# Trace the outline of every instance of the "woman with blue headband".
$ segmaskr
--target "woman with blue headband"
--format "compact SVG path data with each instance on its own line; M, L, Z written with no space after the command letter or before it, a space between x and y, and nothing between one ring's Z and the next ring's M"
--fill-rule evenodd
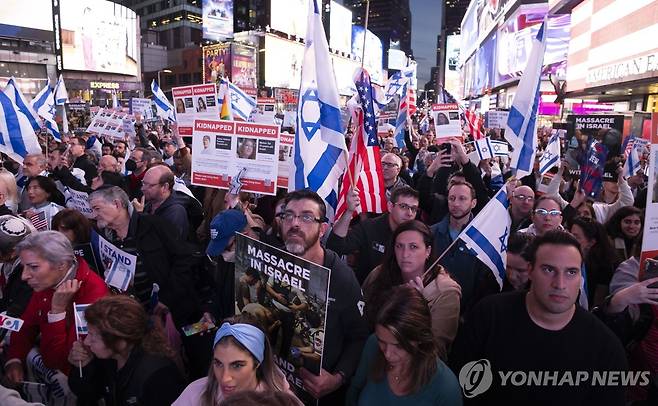
M192 382L174 403L173 406L216 406L225 398L232 394L247 390L264 391L283 391L291 393L289 385L283 373L275 364L272 355L270 344L262 330L254 324L251 317L241 315L226 320L221 326L217 332L214 340L212 361L208 376Z

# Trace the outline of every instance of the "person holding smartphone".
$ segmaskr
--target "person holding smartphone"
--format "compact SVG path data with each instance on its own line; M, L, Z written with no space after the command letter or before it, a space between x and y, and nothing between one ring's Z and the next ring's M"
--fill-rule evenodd
M435 258L432 248L433 236L429 227L418 220L411 220L400 225L394 232L383 262L372 271L363 283L363 289L365 301L365 315L371 329L373 329L377 312L388 300L393 287L400 285L407 284L415 288L423 295L429 306L432 322L432 330L437 343L439 356L445 359L449 347L456 335L459 322L461 290L460 285L452 279L440 264L428 270Z

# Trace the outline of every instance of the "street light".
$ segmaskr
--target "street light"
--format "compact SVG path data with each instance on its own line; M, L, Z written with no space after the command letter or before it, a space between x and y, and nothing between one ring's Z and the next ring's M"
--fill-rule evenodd
M160 74L161 72L166 73L172 73L172 70L168 69L162 69L164 70L160 70L157 72L158 86L161 87L162 87L161 81L160 78Z

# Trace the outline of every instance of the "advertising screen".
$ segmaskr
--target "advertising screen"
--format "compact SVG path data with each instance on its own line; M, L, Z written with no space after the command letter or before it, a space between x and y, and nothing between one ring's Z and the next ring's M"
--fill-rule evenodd
M257 95L257 73L256 50L255 48L242 44L234 43L232 47L231 76L231 81L246 93L254 97Z
M62 34L62 46L63 68L69 70L76 70L115 73L135 76L139 76L140 52L138 37L139 33L138 20L134 11L112 2L103 0L87 0L83 2L76 0L61 0L60 6Z
M460 65L459 58L460 60L461 35L449 35L446 39L446 46L445 75L444 86L447 91L454 96L460 95L461 93L459 85L460 77Z
M493 87L493 82L495 71L495 55L496 35L495 33L483 42L476 52L475 57L476 58L474 76L474 91L476 95L483 94Z
M24 0L2 0L2 12L0 12L0 25L5 25L51 31L53 30L52 5L52 0L34 0L27 2Z
M298 37L305 38L306 34L309 5L308 0L271 0L271 18L270 25L271 29L277 30L287 34L294 35Z
M217 81L223 77L227 76L229 67L231 62L230 56L231 56L230 44L226 43L227 44L217 44L203 47L203 77L204 83L217 83Z
M300 43L286 40L269 35L265 36L265 86L272 87L278 87L294 89L299 89L301 77L301 70L304 52L304 46Z
M533 39L537 33L546 13L546 8L544 4L539 11L521 11L521 13L505 22L498 31L498 43L496 64L497 68L495 84L497 86L519 78L528 61ZM569 45L570 29L570 15L549 16L548 24L547 48L544 59L544 74L552 73L562 78L566 78L566 63ZM524 9L529 6L524 5L519 8Z
M342 6L335 1L331 1L330 24L330 40L329 42L330 48L348 53L351 52L352 20L352 12L347 8Z
M218 41L227 39L233 36L233 0L202 0L202 14L203 38L209 40Z
M475 49L477 45L478 35L477 6L477 2L471 2L462 21L461 28L461 41L462 39L461 52L462 62L465 62Z
M362 26L353 25L352 30L352 53L359 61L363 54L364 36L366 41L365 46L364 66L370 74L372 83L383 84L384 80L383 75L383 48L381 40L373 33L369 30L366 32Z

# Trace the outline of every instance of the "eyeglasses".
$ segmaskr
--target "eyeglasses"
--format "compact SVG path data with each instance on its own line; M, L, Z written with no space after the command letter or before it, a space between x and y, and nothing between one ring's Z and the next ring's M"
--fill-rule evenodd
M389 168L398 167L399 165L395 163L386 162L382 162L382 167Z
M411 213L415 214L417 213L419 208L416 206L412 206L405 203L393 203L393 205L397 206L404 211L408 211L407 210L411 211Z
M559 210L553 209L555 210L551 210L541 209L542 208L534 210L534 214L544 217L549 215L553 217L556 217L562 215L562 212Z
M513 195L514 198L520 201L531 202L532 202L536 199L535 198L534 196L526 196L521 194L519 195Z
M289 224L293 222L295 219L299 219L302 223L306 224L319 223L324 223L326 220L323 218L316 218L314 215L306 213L305 214L297 215L291 212L285 212L280 215L280 217L284 222Z

